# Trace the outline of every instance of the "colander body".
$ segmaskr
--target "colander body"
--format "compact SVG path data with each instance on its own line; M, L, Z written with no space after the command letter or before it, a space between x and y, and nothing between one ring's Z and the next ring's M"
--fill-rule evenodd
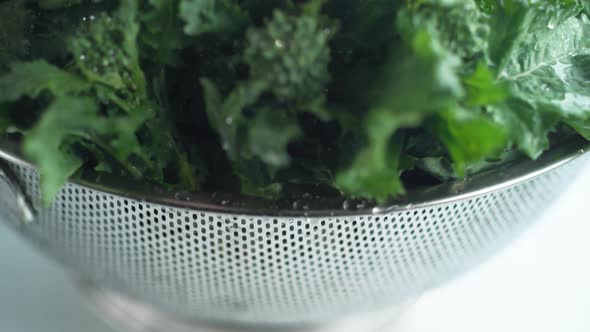
M165 205L101 191L69 182L60 192L50 208L43 208L39 203L38 174L33 167L9 161L9 165L36 211L35 222L17 224L15 229L62 263L77 277L125 295L164 311L189 319L228 322L239 324L294 324L321 322L357 313L381 310L403 302L475 265L504 245L537 219L584 167L587 157L581 157L520 181L449 200L425 204L406 204L382 213L361 213L333 216L281 216L228 213Z

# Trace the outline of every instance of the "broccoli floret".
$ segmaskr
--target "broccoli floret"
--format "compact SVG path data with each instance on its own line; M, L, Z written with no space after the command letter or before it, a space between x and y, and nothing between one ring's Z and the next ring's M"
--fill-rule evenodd
M70 39L69 45L76 64L83 75L91 81L102 84L113 89L119 98L119 105L128 104L127 109L137 107L146 96L146 83L144 75L139 63L137 44L137 38L139 26L134 17L135 9L129 9L134 5L123 5L116 15L100 14L96 16L91 15L83 18L83 23L75 37Z
M317 99L323 95L324 87L330 79L328 68L330 57L329 41L333 31L332 27L322 25L318 18L310 15L292 16L277 10L265 27L249 30L247 34L247 47L245 51L245 59L251 68L251 80L267 82L270 90L276 98L282 101L307 101Z

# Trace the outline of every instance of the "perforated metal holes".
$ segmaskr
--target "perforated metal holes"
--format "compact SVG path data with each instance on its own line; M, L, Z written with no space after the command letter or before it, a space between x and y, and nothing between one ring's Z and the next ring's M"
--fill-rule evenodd
M193 318L221 319L237 322L298 322L324 320L353 312L374 310L400 302L452 276L477 262L518 233L553 201L584 162L579 160L556 170L510 188L440 206L411 209L388 214L338 218L282 218L245 216L195 211L139 202L69 184L62 190L51 209L39 208L37 176L33 170L20 166L13 166L41 214L37 222L23 229L24 233L59 258L81 277L130 295L163 309Z

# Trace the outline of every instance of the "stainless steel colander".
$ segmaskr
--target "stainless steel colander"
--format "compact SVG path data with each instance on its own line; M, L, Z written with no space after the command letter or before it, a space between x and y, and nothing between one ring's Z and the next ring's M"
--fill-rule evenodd
M260 202L218 194L169 194L135 187L120 179L87 178L65 185L50 208L42 208L39 203L38 175L35 168L13 154L8 146L3 147L0 205L3 216L17 231L64 264L76 277L93 286L94 293L112 311L140 305L166 316L185 321L221 322L235 326L282 325L314 325L360 314L382 312L407 300L475 265L507 243L535 220L573 179L588 159L584 153L588 143L573 139L548 152L536 161L523 161L461 181L412 192L387 208L372 208L334 198L306 198L294 204L267 206ZM129 314L141 315L141 311L129 309Z

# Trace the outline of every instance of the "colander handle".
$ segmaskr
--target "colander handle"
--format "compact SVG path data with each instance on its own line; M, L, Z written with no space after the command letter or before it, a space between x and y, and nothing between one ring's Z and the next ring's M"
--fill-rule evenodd
M0 214L6 221L10 221L17 225L27 224L34 221L36 213L29 199L19 182L17 177L6 161L0 159Z

